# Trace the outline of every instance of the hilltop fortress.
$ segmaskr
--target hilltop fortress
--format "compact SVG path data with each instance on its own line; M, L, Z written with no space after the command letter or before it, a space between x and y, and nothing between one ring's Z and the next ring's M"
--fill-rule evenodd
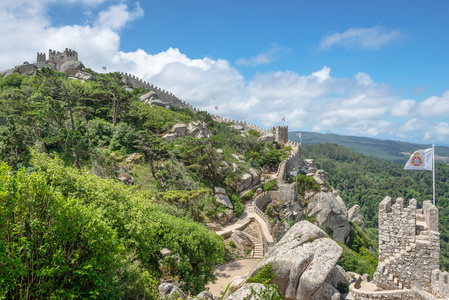
M426 300L449 299L449 272L443 272L439 269L440 237L438 230L438 209L429 201L424 201L422 209L417 209L417 200L411 199L407 207L404 207L404 199L398 198L393 205L391 197L386 197L379 205L379 263L372 282L366 274L350 285L350 291L348 299L364 300L375 299L421 299ZM265 254L285 232L285 228L275 228L261 209L270 201L279 200L287 207L290 214L285 216L287 220L294 219L301 209L296 202L297 196L297 188L296 183L289 183L290 175L300 170L302 162L301 145L288 140L288 126L278 126L266 130L254 124L220 117L215 115L211 115L214 120L218 122L231 123L235 126L239 126L246 130L255 130L263 136L271 136L272 140L292 147L289 157L279 165L277 176L277 184L278 190L266 192L257 195L254 201L254 210L264 221L269 229L272 239L262 241ZM0 75L6 76L16 72L22 74L33 74L38 68L47 67L66 73L70 76L77 74L84 69L84 65L79 61L77 52L66 48L62 53L49 49L48 60L45 53L37 53L36 63L26 64L1 72ZM149 90L150 97L143 101L151 104L151 101L160 100L159 105L185 108L195 112L200 111L188 103L179 99L171 93L127 73L121 73L124 83L130 87L141 87Z
M393 206L390 196L385 198L379 205L379 264L373 282L369 282L369 276L365 275L358 278L357 282L351 284L349 296L356 300L399 299L419 299L426 300L449 299L449 273L439 271L439 261L440 245L438 227L438 209L429 201L424 201L422 209L418 209L416 200L412 199L408 206L404 208L404 199L399 198ZM267 130L250 123L223 118L219 116L212 115L214 120L220 122L229 122L248 129L252 129L264 134L273 134L276 142L292 146L292 154L279 166L277 180L278 190L259 194L254 201L254 210L265 222L273 238L268 241L264 241L263 247L265 252L272 247L275 241L280 239L285 232L271 225L268 218L261 209L267 203L274 200L281 200L288 206L292 206L291 211L295 213L300 207L294 207L297 194L296 183L288 183L288 177L291 172L298 171L302 160L300 144L289 142L288 137L288 126L277 126ZM135 87L143 87L157 94L158 98L171 105L189 109L195 112L199 111L189 104L180 100L172 94L126 73L121 73L126 84Z
M63 52L59 52L54 50L49 49L48 60L45 53L37 53L36 62L32 63L25 63L21 65L15 67L11 69L0 71L0 76L6 76L10 75L14 73L25 74L35 74L36 70L43 68L49 68L65 73L70 76L75 76L78 78L82 78L76 74L81 74L85 67L82 62L78 60L78 54L76 51L66 48Z

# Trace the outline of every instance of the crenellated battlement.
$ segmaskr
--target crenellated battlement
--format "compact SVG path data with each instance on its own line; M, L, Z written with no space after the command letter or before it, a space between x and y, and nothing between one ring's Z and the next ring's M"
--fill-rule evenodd
M62 52L60 52L55 50L49 49L49 54L48 63L52 63L57 65L58 66L66 62L71 61L78 61L78 53L75 51L67 48Z
M46 54L44 53L39 53L38 51L37 56L36 62L46 62Z
M408 206L404 208L404 199L399 197L393 205L391 197L385 197L379 205L379 263L374 280L377 285L382 288L388 290L401 289L405 287L409 288L413 286L426 291L431 292L431 277L433 270L439 269L439 254L440 250L438 226L438 209L428 200L423 202L423 209L417 209L417 200L411 199Z
M445 271L443 273L440 269L436 269L432 271L431 280L433 289L438 296L447 298L449 295L449 273Z
M147 89L153 91L157 94L159 98L168 104L179 107L189 109L194 112L198 112L199 110L188 103L179 99L171 93L149 83L131 74L120 72L122 76L125 83L133 87L139 87ZM234 123L235 125L239 125L247 129L252 129L257 131L262 134L273 133L275 136L275 142L286 144L290 142L290 146L299 148L301 146L297 143L292 143L288 139L288 126L278 126L274 127L269 130L265 130L259 126L249 123L237 120L233 120L214 115L211 115L212 119L218 122L230 123Z

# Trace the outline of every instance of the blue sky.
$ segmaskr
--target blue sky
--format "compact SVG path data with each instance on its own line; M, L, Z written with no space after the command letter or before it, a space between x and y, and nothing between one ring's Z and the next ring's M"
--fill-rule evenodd
M325 132L445 145L449 144L449 50L449 2L445 0L431 1L323 1L284 0L276 1L206 0L178 1L42 0L24 0L12 1L0 0L0 18L5 25L0 28L2 38L0 64L0 69L6 69L26 61L34 61L36 52L48 52L48 48L60 50L66 47L77 50L80 58L86 66L98 71L106 64L108 71L121 71L131 73L168 91L197 107L225 117L252 122L267 128L285 123L292 130Z

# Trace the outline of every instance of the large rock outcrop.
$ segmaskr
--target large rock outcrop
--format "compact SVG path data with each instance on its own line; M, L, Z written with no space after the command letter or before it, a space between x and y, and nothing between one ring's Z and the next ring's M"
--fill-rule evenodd
M313 200L307 207L307 214L316 218L318 226L332 230L333 234L333 238L342 242L346 242L350 231L350 227L347 215L347 209L342 199L335 190L333 193L329 192L321 192L314 195Z
M363 228L364 222L364 216L362 211L359 205L355 205L349 209L348 214L348 218L350 222L352 222L358 226L359 226Z
M238 230L234 230L231 236L232 239L237 247L241 249L249 251L253 250L255 245L254 244L252 240L243 232Z
M338 260L342 252L342 248L327 235L323 230L307 221L301 221L293 226L284 236L250 272L247 277L252 277L266 265L271 264L276 274L272 282L278 285L278 290L283 294L285 299L290 299L303 300L308 299L315 293L322 288L323 284Z

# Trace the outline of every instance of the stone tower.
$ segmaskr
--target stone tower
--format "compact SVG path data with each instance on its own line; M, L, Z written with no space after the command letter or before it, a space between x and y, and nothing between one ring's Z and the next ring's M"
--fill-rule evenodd
M379 205L379 262L377 270L374 275L374 282L380 287L386 290L392 290L415 287L426 291L431 292L431 278L433 270L439 269L440 237L438 230L438 209L432 204L430 200L424 201L422 209L417 209L417 201L414 199L410 200L408 207L404 208L404 199L398 198L393 206L390 197L386 197Z

